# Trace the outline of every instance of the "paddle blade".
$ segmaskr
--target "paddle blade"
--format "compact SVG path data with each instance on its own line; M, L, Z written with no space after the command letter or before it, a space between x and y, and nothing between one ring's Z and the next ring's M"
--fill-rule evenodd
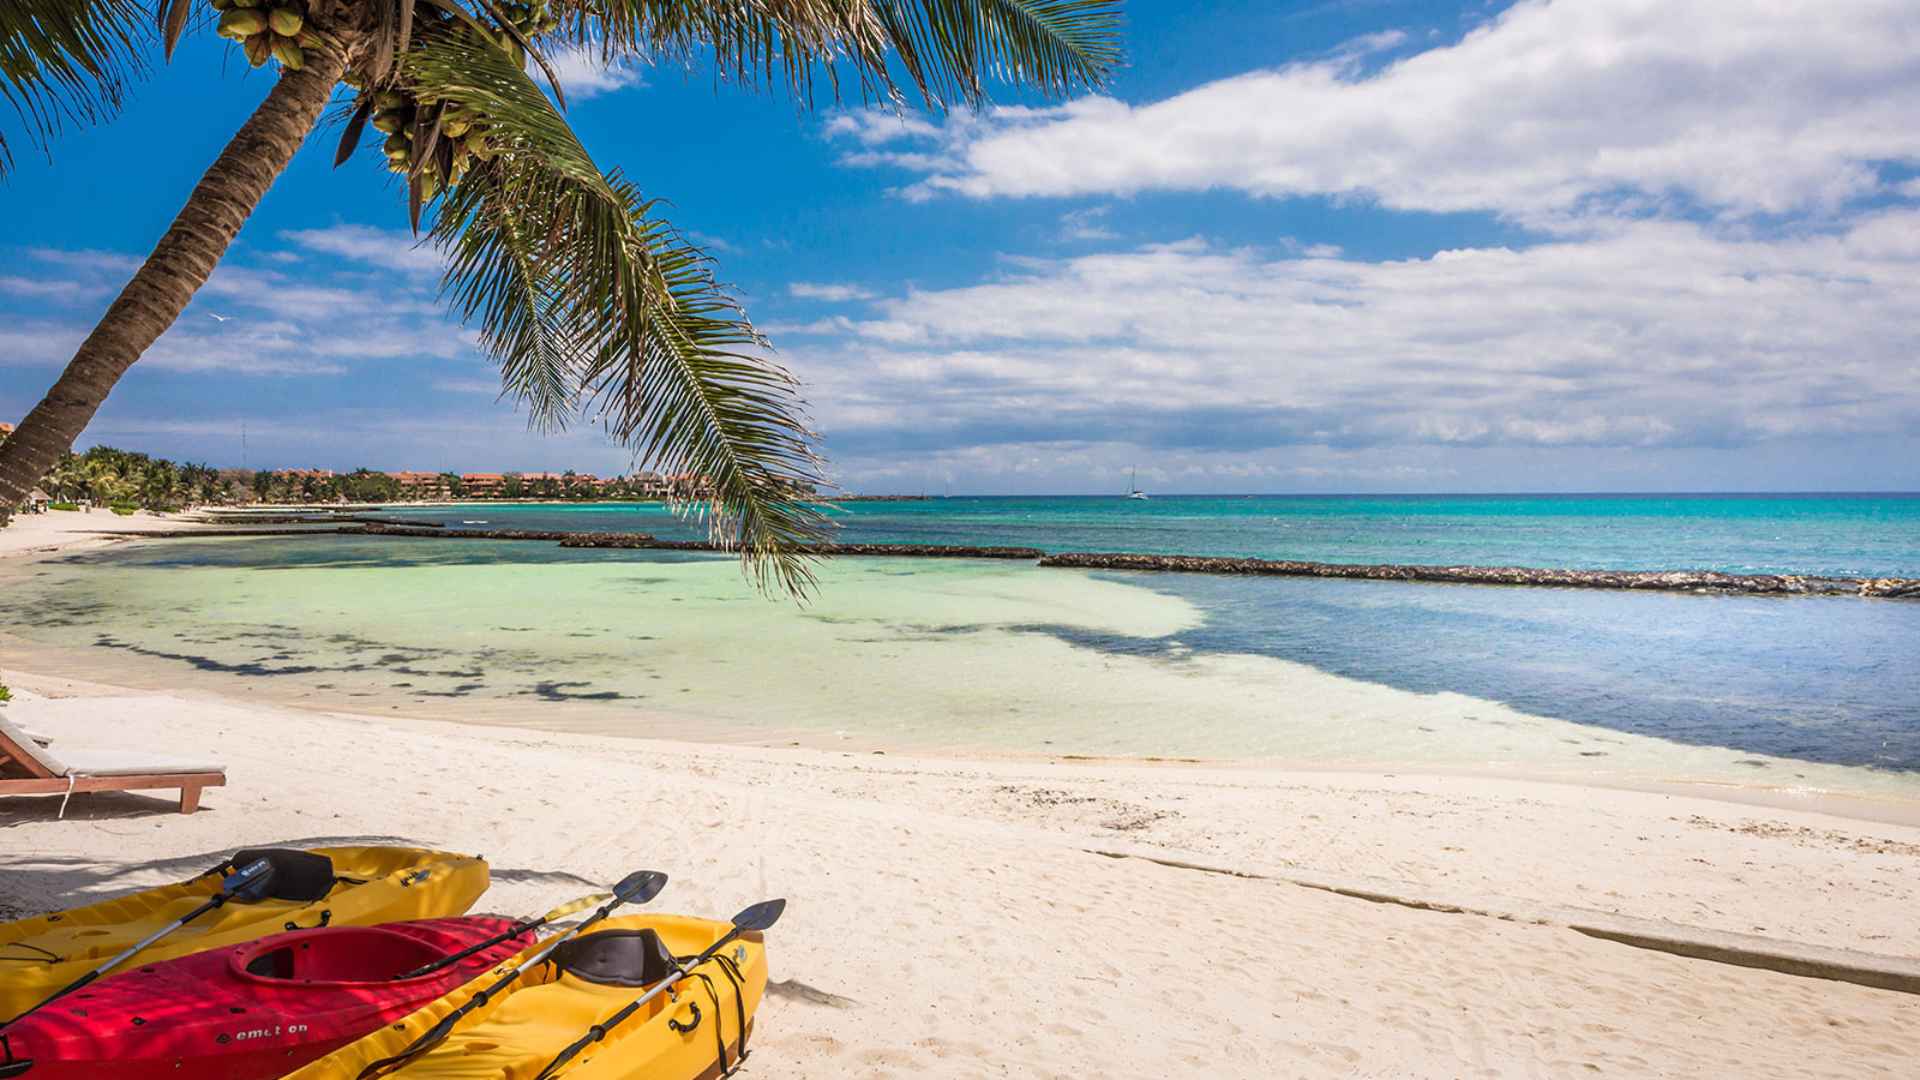
M274 872L272 864L265 857L254 861L226 876L222 882L221 891L231 898L244 901L256 901L265 896Z
M598 893L582 897L554 908L543 915L539 921L543 923L552 923L572 914L601 904L613 898L613 893Z
M743 910L733 918L732 922L736 931L748 932L753 931L763 931L772 927L782 915L787 902L782 898L765 901Z
M637 871L624 878L613 887L613 894L620 902L637 904L646 902L658 895L668 881L667 874L657 871Z

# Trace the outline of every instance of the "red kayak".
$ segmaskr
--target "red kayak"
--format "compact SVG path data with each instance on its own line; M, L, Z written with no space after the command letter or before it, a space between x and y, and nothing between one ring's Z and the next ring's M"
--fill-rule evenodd
M284 1075L452 991L533 942L535 934L526 930L439 970L403 979L399 976L513 930L517 924L498 918L462 917L359 927L299 929L234 947L205 952L128 971L90 986L0 1029L0 1078L26 1077L30 1080L160 1080L266 1080Z

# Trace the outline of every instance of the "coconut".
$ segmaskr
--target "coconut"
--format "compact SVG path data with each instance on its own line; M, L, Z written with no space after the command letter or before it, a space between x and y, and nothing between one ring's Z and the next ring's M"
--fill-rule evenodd
M272 47L272 54L286 69L299 71L304 66L304 51L291 37L275 37Z
M442 115L440 128L443 135L450 138L458 138L464 135L472 125L471 119L458 115Z
M410 103L408 97L401 92L390 90L383 90L376 95L376 106L381 109L388 110L396 110L406 108Z
M250 64L255 67L263 65L271 54L272 42L270 33L262 32L249 37L243 42L243 50Z
M300 12L287 7L276 7L271 10L268 16L269 24L276 34L289 38L295 37L304 27L304 19Z
M218 34L234 40L244 40L264 30L267 25L267 18L258 11L249 9L234 9L223 13L218 24Z
M232 0L210 0L210 6L217 11L224 12L231 9L235 6Z
M387 110L374 113L371 119L372 125L378 130L389 134L401 131L405 125L405 118L402 112L395 110Z
M383 150L390 158L397 154L404 156L410 154L411 147L410 140L402 133L397 132L388 136L383 145Z

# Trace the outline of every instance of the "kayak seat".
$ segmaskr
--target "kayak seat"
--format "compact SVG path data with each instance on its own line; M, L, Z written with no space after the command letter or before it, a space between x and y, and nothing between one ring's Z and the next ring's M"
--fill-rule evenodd
M407 971L440 960L445 953L419 938L378 927L335 927L324 931L292 936L286 943L243 958L243 971L262 978L322 983L383 983Z
M612 930L584 935L568 941L555 950L552 960L564 971L586 981L600 985L636 988L648 986L667 978L673 969L674 958L654 928L641 928L634 930Z
M261 859L266 859L273 869L266 894L268 898L306 903L321 899L328 895L336 881L333 862L328 856L312 852L286 848L242 849L216 870L222 871L241 868Z

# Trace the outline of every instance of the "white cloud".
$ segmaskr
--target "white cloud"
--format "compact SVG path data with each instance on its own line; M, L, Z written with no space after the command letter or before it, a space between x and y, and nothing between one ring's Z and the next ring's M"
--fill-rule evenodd
M27 253L34 259L86 274L113 276L125 280L143 263L140 258L122 253L98 250L69 250L45 248L34 248Z
M824 131L829 137L847 137L867 146L882 145L903 138L937 137L941 130L924 118L879 107L840 111L829 116Z
M1864 217L1844 232L1757 240L1695 223L1648 221L1522 250L1479 247L1390 262L1230 248L1194 241L1035 263L1001 280L886 299L849 334L790 353L834 449L951 452L960 448L1117 442L1201 455L1311 446L1329 452L1407 448L1730 448L1798 439L1900 438L1920 425L1920 325L1910 317L1920 286L1920 210L1888 210Z
M56 279L33 278L8 275L0 276L0 293L32 299L65 303L97 296L106 292L109 287L103 284Z
M1232 189L1259 196L1317 195L1374 199L1395 210L1494 211L1539 224L1597 212L1643 211L1677 201L1735 215L1825 210L1877 188L1876 163L1920 160L1920 69L1911 60L1920 44L1920 21L1910 0L1838 0L1823 4L1737 0L1531 0L1517 4L1460 41L1403 58L1371 74L1357 75L1349 55L1221 80L1156 103L1135 106L1100 96L1045 110L1000 109L979 120L962 114L937 130L918 124L890 130L873 121L838 116L827 130L857 139L863 150L849 160L929 172L910 195L1065 196Z
M489 379L473 378L446 378L434 380L433 386L437 389L448 392L467 394L484 394L496 397L500 396L503 388L499 377Z
M793 282L788 285L789 294L796 298L838 303L873 299L877 294L862 286L842 283Z
M446 264L438 252L420 242L411 234L402 230L387 230L363 225L341 224L321 229L281 231L279 237L301 248L407 273L440 273Z
M583 44L552 49L544 53L569 101L582 101L604 94L644 84L644 74L631 59L617 59L609 64L601 61L598 45ZM544 75L529 59L529 67L541 84L545 85Z
M1119 234L1106 223L1112 207L1101 206L1067 212L1060 217L1060 238L1069 241L1097 241L1117 239Z
M420 254L383 231L350 226L282 234L310 252L374 264L374 272L331 273L311 259L290 273L275 259L267 267L228 260L217 267L194 301L141 358L140 370L275 376L340 376L359 363L451 359L472 353L476 335L451 323L433 294L434 282L419 276ZM41 250L30 255L58 272L37 276L0 276L0 294L23 297L30 303L59 298L88 299L114 286L103 284L123 269L128 258L108 253ZM70 361L92 320L37 317L17 320L0 331L0 364L56 368Z

